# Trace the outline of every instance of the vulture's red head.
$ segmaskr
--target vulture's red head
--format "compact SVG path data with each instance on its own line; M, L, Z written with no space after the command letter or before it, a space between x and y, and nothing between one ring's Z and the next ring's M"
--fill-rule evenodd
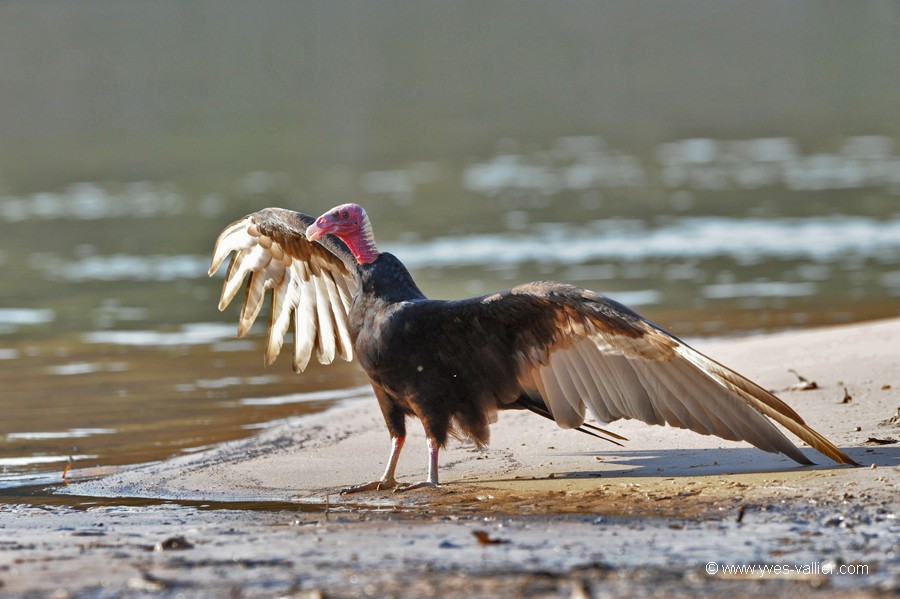
M349 203L335 207L316 219L315 223L309 226L306 231L306 236L309 241L314 241L328 234L334 235L345 242L360 264L374 261L378 256L370 222L364 209L357 204Z

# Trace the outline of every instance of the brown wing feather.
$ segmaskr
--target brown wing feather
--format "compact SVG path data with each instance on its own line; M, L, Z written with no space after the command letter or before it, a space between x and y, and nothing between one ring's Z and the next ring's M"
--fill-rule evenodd
M526 285L479 299L482 323L492 317L500 327L515 327L516 335L505 345L516 357L518 382L527 396L540 398L556 422L565 429L582 427L586 408L602 423L629 417L653 424L666 424L732 440L744 440L766 451L782 453L803 464L812 463L771 421L777 422L822 453L840 463L855 464L853 460L809 426L789 406L745 377L709 358L627 308L599 294L563 284L542 282Z
M246 216L225 228L217 239L209 272L211 277L229 254L233 253L225 278L219 309L224 310L237 294L246 277L247 282L238 325L238 336L244 336L258 317L268 289L273 290L265 356L266 364L272 363L279 353L292 316L295 324L293 366L298 372L306 368L313 351L321 363L330 363L336 355L350 361L353 353L347 322L351 299L356 290L354 271L356 263L348 249L341 241L329 235L310 243L305 236L305 230L315 219L302 213L276 208L269 208Z

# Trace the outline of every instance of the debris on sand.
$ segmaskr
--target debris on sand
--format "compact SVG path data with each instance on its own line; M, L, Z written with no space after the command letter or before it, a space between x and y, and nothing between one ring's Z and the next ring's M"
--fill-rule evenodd
M866 445L883 445L896 444L898 441L892 438L881 438L869 437L865 442Z
M484 545L492 545L509 543L509 541L505 539L495 538L490 537L486 531L482 530L475 530L471 532L476 538L479 544Z
M890 425L900 426L900 407L898 407L895 415L890 418L883 421L880 424L884 426L892 426Z
M787 370L798 378L798 382L782 390L783 391L802 391L820 389L816 381L811 381L793 369Z
M193 548L193 544L189 542L182 536L174 536L154 545L154 551L184 550Z

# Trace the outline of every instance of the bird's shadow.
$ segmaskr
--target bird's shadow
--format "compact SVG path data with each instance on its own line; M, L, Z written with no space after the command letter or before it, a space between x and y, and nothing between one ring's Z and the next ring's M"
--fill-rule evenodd
M576 471L552 471L552 479L620 478L643 477L687 477L741 474L781 473L794 471L843 469L848 467L836 463L812 450L803 452L816 464L809 466L803 466L782 455L763 452L754 448L722 448L720 449L607 451L603 452L578 452L559 455L600 459L603 466ZM886 468L900 466L900 445L894 446L861 447L844 449L845 453L864 467ZM497 483L522 479L491 479Z

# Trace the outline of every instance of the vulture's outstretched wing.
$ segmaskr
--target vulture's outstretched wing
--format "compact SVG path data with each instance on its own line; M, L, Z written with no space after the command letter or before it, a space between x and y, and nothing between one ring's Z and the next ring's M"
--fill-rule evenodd
M586 409L602 422L628 418L661 425L666 424L732 440L744 440L763 450L787 455L803 465L812 463L771 421L777 422L817 450L840 463L855 464L853 460L809 426L785 403L748 379L704 355L622 305L596 293L558 283L534 283L480 299L481 327L493 320L503 327L516 326L516 333L506 349L515 354L518 381L532 401L542 401L560 427L577 428L583 424Z
M305 229L314 222L314 218L298 212L275 208L268 208L244 217L225 228L217 239L209 272L211 277L230 253L234 252L224 282L219 309L224 310L236 295L245 277L249 275L238 328L238 336L245 335L259 314L266 291L272 289L271 313L265 355L265 364L270 364L277 358L293 314L294 320L293 369L299 372L305 369L314 350L320 363L330 364L336 355L346 360L352 360L353 350L347 320L356 285L353 272L357 264L348 248L338 239L329 235L310 243L305 236Z

